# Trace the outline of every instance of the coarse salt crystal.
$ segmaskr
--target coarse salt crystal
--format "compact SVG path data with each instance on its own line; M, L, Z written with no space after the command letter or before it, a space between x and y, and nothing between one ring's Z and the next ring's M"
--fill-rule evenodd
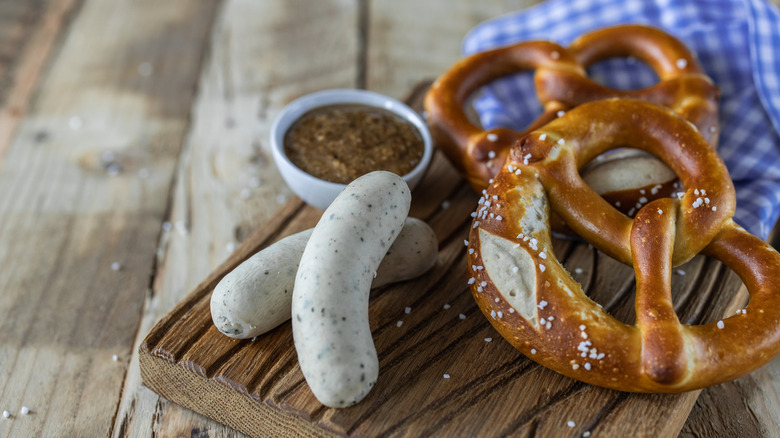
M68 122L69 127L74 130L77 130L82 128L84 124L84 120L81 118L77 116L71 116Z
M26 415L29 414L30 410L27 406L22 406L20 412L22 415Z
M445 373L444 375L443 373L443 378L445 379L449 379L450 377L450 375Z
M572 428L576 426L575 422L573 421L568 421L567 424L568 427Z
M459 314L459 318L460 320L464 320L466 319L466 315L462 313Z
M547 133L544 133L539 136L539 140L543 141L546 140L547 135L545 134Z
M565 111L561 110L560 110L556 113L557 117L562 117L565 113Z
M537 352L537 350L533 348L530 350L531 354L536 354Z
M687 67L688 63L687 59L681 58L676 61L676 66L681 69L683 69Z
M488 152L488 156L490 159L494 159L496 155L494 151L490 151Z
M403 321L399 320L400 321L397 321L396 325L398 326L396 327L401 327L401 326L403 323Z
M447 303L446 303L443 305L443 309L447 310L447 309L451 308L451 305Z
M545 265L541 264L539 264L539 268L541 272L544 272L546 269Z
M484 341L487 342L491 342L492 340L492 338L488 337L484 338Z
M540 309L544 309L547 305L549 303L545 300L542 300L538 303L537 307Z
M412 308L407 306L406 308L405 306L405 311L404 309L405 314L410 314L410 313L412 309Z
M575 274L581 274L583 273L583 269L579 268L575 268L575 271L574 269Z
M719 329L723 329L724 327L724 322L721 320L717 322L717 326Z
M113 262L111 265L111 269L115 271L117 271L121 270L122 266L119 262Z
M492 142L495 142L498 138L497 134L493 133L488 133L487 135L487 139Z
M6 410L4 410L3 413L3 417L5 418L9 418L10 416L10 412Z

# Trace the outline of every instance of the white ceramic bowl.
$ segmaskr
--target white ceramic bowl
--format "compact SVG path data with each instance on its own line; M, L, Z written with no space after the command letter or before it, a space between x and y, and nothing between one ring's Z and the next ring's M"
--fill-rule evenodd
M402 102L375 92L356 89L331 89L306 95L288 104L275 119L271 129L271 146L274 160L283 178L293 192L307 203L317 208L325 210L346 185L323 180L305 172L293 164L285 154L283 144L285 133L291 125L305 113L317 107L345 103L362 104L386 109L402 117L412 123L419 131L424 143L424 152L422 158L416 167L402 178L413 190L422 178L432 158L433 148L431 137L426 124L416 112Z

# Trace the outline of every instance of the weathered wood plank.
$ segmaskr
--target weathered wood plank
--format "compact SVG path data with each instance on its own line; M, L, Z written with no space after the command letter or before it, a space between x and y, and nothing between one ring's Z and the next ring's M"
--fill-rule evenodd
M16 71L18 87L5 103L27 113L3 159L0 181L0 261L4 267L0 274L3 298L0 302L0 399L7 410L17 413L23 404L34 412L0 424L0 436L107 436L111 431L122 384L134 344L163 215L167 208L169 185L184 135L197 72L215 3L128 1L87 1L78 11L63 38L57 36L75 2L53 3L27 43L34 52L21 60ZM155 80L148 78L138 67L147 62L154 66ZM55 58L46 60L56 40L59 44ZM37 95L34 104L25 109L32 91Z
M423 79L436 78L460 58L461 42L468 31L480 22L512 11L516 11L540 2L540 0L483 1L477 2L461 0L453 1L431 1L399 0L395 1L369 1L366 14L367 58L365 74L367 88L395 97L403 96Z
M0 165L9 146L17 127L27 110L32 95L38 84L41 73L50 59L55 47L72 15L80 3L75 0L53 1L35 0L37 1L8 1L0 3Z

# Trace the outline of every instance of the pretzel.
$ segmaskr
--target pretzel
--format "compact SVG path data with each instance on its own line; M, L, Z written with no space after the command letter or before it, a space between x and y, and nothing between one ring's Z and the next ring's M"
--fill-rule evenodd
M499 169L513 143L524 134L533 130L556 118L559 111L566 110L586 102L615 97L640 99L670 108L692 122L714 147L717 142L717 88L703 72L689 50L680 41L658 29L640 25L623 25L596 31L582 36L567 49L553 43L541 41L525 42L476 54L461 60L435 82L426 97L425 105L432 133L437 144L453 164L469 181L475 190L483 190ZM485 131L470 121L463 110L468 98L482 86L500 77L531 69L535 70L535 87L545 112L522 133L502 128ZM640 165L654 178L645 180L636 179L636 172L626 172L621 181L616 180L621 176L607 167L584 169L585 177L590 171L604 188L600 192L613 202L622 200L623 212L633 208L636 199L666 196L674 190L672 173L652 160L642 157ZM660 82L648 88L624 91L605 87L588 78L584 69L596 61L617 56L633 56L645 62L659 75Z
M675 393L692 390L734 379L763 365L780 352L780 298L775 284L780 275L780 255L769 245L737 226L732 219L736 202L734 188L724 164L695 127L670 110L638 100L612 99L582 104L561 117L521 138L482 197L469 237L469 282L474 298L484 314L505 339L531 359L566 376L592 384L623 391ZM622 145L634 147L660 158L682 179L687 190L678 198L661 198L644 205L633 219L623 215L585 184L577 169L597 155ZM549 213L557 213L566 223L601 251L633 267L636 275L636 326L619 322L586 296L581 287L555 258L550 236ZM750 294L750 304L735 316L702 325L682 325L673 309L670 283L672 269L700 252L719 260L739 274Z

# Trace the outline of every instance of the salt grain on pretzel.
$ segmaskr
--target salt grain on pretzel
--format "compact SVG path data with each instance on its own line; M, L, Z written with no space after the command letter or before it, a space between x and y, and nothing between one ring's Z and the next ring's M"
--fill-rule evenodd
M780 255L770 246L738 226L732 220L735 204L734 188L723 163L700 133L674 112L648 103L623 98L583 104L520 140L486 194L506 199L504 221L486 220L470 231L470 275L476 278L483 292L472 294L485 316L507 341L534 360L562 374L593 384L623 391L672 393L692 390L734 379L763 365L780 352L780 299L775 279L780 278ZM627 145L652 153L672 168L688 188L681 198L665 198L647 202L632 221L588 187L577 172L579 166L611 148ZM597 249L633 267L636 275L636 325L623 324L586 296L581 287L557 260L552 249L549 218L553 211ZM704 325L681 325L672 305L670 278L674 268L700 252L723 262L741 277L751 295L747 310ZM703 186L717 210L694 208ZM508 164L523 169L521 176L508 171ZM542 249L547 256L542 266L537 261ZM565 145L557 145L557 139L566 137ZM542 131L548 140L539 140ZM530 154L529 165L522 162Z

